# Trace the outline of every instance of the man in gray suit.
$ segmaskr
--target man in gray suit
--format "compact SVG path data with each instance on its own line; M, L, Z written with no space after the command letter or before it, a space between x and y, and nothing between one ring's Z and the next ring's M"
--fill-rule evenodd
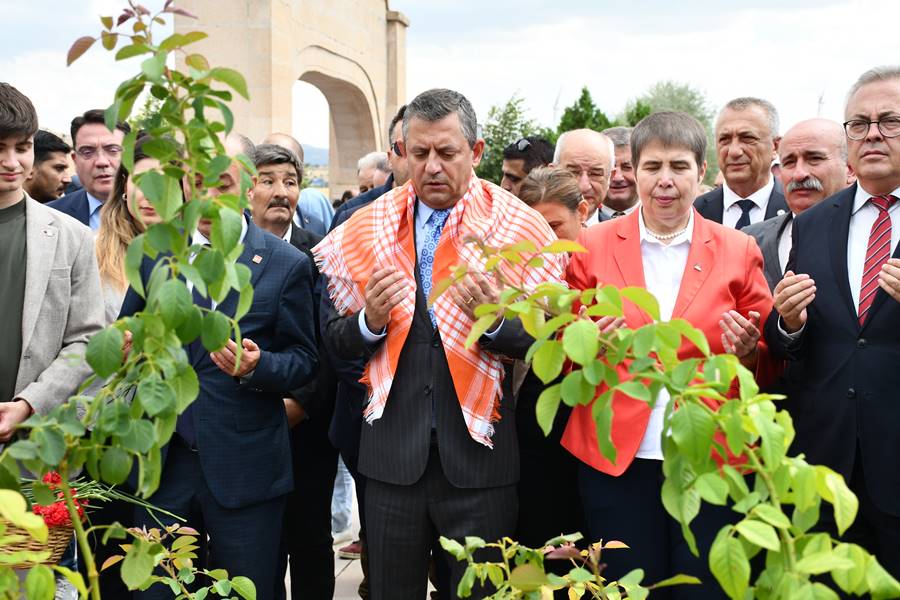
M764 221L747 226L743 231L756 239L764 257L766 278L771 291L782 278L791 249L792 238L791 234L793 218L828 197L847 187L855 180L847 164L848 150L843 128L839 123L826 119L816 118L798 123L785 134L779 147L781 170L780 174L789 211Z
M759 98L743 97L729 101L718 116L715 128L716 149L719 166L724 176L724 185L700 196L694 202L698 212L705 218L738 229L787 212L787 208L780 184L772 175L771 164L776 155L779 141L779 121L776 109L770 102Z
M9 84L0 83L0 312L3 316L0 322L0 442L11 438L17 425L33 413L45 414L69 398L91 372L84 361L71 359L83 354L90 336L102 328L104 316L99 276L91 231L73 218L46 207L27 196L22 186L34 163L33 137L38 128L37 115L30 100Z

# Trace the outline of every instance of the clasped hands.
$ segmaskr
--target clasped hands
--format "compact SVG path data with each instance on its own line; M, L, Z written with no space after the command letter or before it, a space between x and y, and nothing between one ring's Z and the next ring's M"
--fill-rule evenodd
M257 344L251 338L243 338L241 358L239 364L236 360L237 345L234 341L229 339L226 344L221 350L210 353L210 357L214 364L225 373L237 377L244 377L255 369L260 359L261 351ZM131 350L134 338L130 331L124 331L123 353L126 360Z
M390 313L406 296L414 291L401 272L394 265L374 270L367 283L365 289L365 319L367 327L374 333L382 332L390 320ZM500 292L497 286L482 272L471 270L446 291L454 302L470 319L476 320L475 307L484 304L495 304L499 302ZM489 329L489 332L499 326L501 319L498 318Z

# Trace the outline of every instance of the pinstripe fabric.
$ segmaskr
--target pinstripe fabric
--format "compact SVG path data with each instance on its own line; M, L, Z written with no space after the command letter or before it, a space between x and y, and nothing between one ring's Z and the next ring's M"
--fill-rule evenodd
M864 324L876 292L879 288L878 277L882 266L890 259L892 230L891 219L887 211L897 199L892 196L878 196L870 198L869 202L879 209L877 217L873 223L870 234L864 265L864 269L861 281L858 314L858 318L860 325Z

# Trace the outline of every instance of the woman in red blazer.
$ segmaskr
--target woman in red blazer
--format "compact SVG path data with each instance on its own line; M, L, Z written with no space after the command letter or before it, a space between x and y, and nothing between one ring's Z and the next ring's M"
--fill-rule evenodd
M702 218L692 206L705 172L706 133L700 123L685 113L662 112L649 115L633 129L631 144L641 208L625 216L586 229L578 240L589 252L573 255L567 277L572 288L583 289L605 285L645 287L659 299L661 319L683 318L705 333L713 353L734 352L751 371L768 362L766 348L760 340L759 324L771 312L772 300L763 272L763 260L755 241L748 235ZM661 501L663 413L670 399L664 390L652 411L646 403L621 394L613 396L612 440L618 452L615 465L600 455L590 406L575 407L562 438L562 445L580 460L578 480L590 540L619 540L631 547L627 550L613 550L604 555L607 578L619 578L635 567L645 569L645 583L658 581L680 572L700 577L704 585L660 589L653 597L692 598L725 598L708 569L706 552L720 527L732 519L730 509L706 505L692 525L702 554L699 559L690 554L677 523L667 515ZM625 326L635 329L649 322L649 317L631 304L625 304ZM699 356L699 351L687 342L680 348L680 358ZM607 317L602 326L619 325ZM628 377L624 367L618 374Z

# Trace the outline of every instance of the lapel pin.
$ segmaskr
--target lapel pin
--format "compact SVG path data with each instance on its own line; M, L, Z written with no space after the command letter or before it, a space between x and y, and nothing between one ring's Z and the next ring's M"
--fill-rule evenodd
M56 231L50 228L44 228L42 231L43 234L48 237L54 237Z
M262 261L262 257L259 255L254 255L252 259L252 262L256 264L260 264Z
M696 264L695 264L693 268L697 271L700 272L702 271L702 268L700 264L698 263Z
M786 211L783 209L778 209L776 216L780 216L784 214L785 214Z

